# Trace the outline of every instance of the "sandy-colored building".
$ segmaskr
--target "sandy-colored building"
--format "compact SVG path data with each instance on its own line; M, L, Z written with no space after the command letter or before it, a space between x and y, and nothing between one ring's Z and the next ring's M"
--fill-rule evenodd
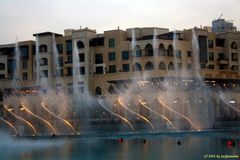
M240 32L233 30L229 30L216 33L210 31L209 27L188 29L180 31L171 31L165 28L149 27L147 28L132 28L125 30L118 29L105 31L103 34L99 34L94 30L88 28L80 29L66 29L64 35L49 32L35 33L36 41L24 41L18 43L18 47L14 44L0 45L0 101L3 101L4 97L11 93L16 84L18 90L25 94L38 90L40 88L51 88L55 89L61 87L64 91L70 95L74 93L74 75L79 75L80 79L77 79L77 88L82 92L89 92L93 95L100 95L104 97L114 95L116 88L123 87L129 85L135 77L139 82L148 81L155 85L164 79L170 80L172 84L177 86L180 83L186 85L196 84L200 79L206 84L212 87L218 86L233 91L239 90L240 70ZM18 48L20 52L19 62L16 55ZM44 83L39 79L45 79ZM74 66L77 59L77 66ZM77 68L77 70L72 69Z

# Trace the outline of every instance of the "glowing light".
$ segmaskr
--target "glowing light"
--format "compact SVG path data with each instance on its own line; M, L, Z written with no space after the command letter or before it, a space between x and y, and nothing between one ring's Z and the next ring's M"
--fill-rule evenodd
M13 129L16 135L18 135L18 131L17 130L14 126L13 124L6 120L2 118L0 118L0 120L4 121L9 127Z
M120 105L121 106L131 113L138 116L138 117L142 119L150 125L153 130L155 130L154 127L149 120L145 117L139 114L138 113L131 110L123 104L123 103L120 98L120 97L117 99Z
M125 118L118 114L112 111L106 107L104 106L106 105L103 105L102 101L99 101L99 104L105 109L109 112L111 113L125 122L130 126L133 131L135 130L131 123Z
M235 104L237 102L234 100L230 100L229 103L231 104Z
M61 117L56 115L47 108L44 103L41 103L41 106L49 113L58 119L62 120L68 127L70 127L73 133L74 134L75 134L75 130L73 126L66 120Z
M50 124L52 123L50 123L46 120L39 116L30 111L27 107L22 104L21 105L27 113L28 113L34 117L42 121L46 124L48 125L46 126L50 127L48 128L52 130L53 134L57 132L56 131L55 128Z
M180 113L167 106L166 104L161 101L159 97L157 98L159 103L164 107L169 110L182 117L189 122L190 125L196 130L199 130L199 128L197 128L195 129L195 125L193 123L191 119Z
M6 109L8 108L4 105L4 108L9 111L9 113L18 119L26 124L33 130L35 136L37 133L37 132L33 125L28 121L21 117L12 112L13 111L12 107L10 111L10 109Z
M166 117L164 116L158 112L150 108L146 105L146 102L142 102L139 98L138 100L142 105L153 113L159 116L165 120L171 125L173 129L176 129L172 122Z

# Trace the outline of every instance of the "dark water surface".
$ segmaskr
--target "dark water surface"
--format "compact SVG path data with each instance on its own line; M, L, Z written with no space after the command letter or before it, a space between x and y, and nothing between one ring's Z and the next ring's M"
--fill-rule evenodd
M3 160L76 160L132 160L175 160L182 159L186 160L207 159L240 159L235 157L240 155L240 132L209 132L189 133L156 134L124 135L98 137L89 135L88 138L79 137L75 138L44 138L38 139L24 138L26 139L18 138L14 138L10 137L5 134L0 134L0 159ZM227 158L222 156L232 156Z

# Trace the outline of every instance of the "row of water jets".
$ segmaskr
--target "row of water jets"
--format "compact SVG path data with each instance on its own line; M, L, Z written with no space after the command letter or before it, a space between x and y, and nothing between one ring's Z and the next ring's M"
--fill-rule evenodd
M29 102L33 97L20 95L6 98L8 99L4 101L4 109L15 118L24 123L32 130L32 135L40 135L33 123L25 117L19 115L16 109L16 105L21 107L18 109L37 119L45 124L52 135L61 134L47 119L40 115L34 107L38 106L39 107L57 120L62 122L68 129L70 134L77 134L75 127L64 117L62 112L66 112L69 108L69 98L61 89L61 92L57 94L38 94L40 101L38 105ZM89 94L86 84L84 88L88 91L82 94L79 90L79 82L86 80L79 73L80 63L78 54L79 52L75 41L73 44L73 81L74 99L78 104L85 105L81 102L85 100L91 101L96 100L103 109L124 122L130 127L132 131L137 131L131 122L129 117L127 117L127 112L143 120L154 131L157 129L147 117L132 109L128 105L128 103L132 98L133 91L138 85L139 80L146 81L150 76L147 71L141 75L137 72L133 72L132 85L125 93L118 92L119 96L116 100L119 105L124 112L126 113L123 115L116 112L101 98L94 98ZM201 131L199 124L194 122L191 118L175 110L164 101L168 97L172 95L173 91L169 87L165 86L167 90L166 94L158 96L156 98L158 102L162 107L175 115L185 120L189 125L192 130ZM47 78L43 78L44 74L41 70L39 60L40 60L39 47L39 37L36 35L36 77L36 85L42 87L42 86L50 92L52 90L48 82L49 82ZM167 124L170 126L171 130L179 130L178 126L172 122L170 118L158 111L147 105L147 104L140 95L137 99L138 103L153 114L157 116ZM193 28L192 48L195 68L195 73L199 79L203 81L199 73L200 66L199 63L199 54L198 39L194 29ZM15 51L16 61L16 67L12 82L12 88L17 89L22 87L20 79L19 81L20 52L18 43L16 43ZM52 35L53 47L53 61L55 65L54 70L55 74L59 74L60 68L58 57L58 50L56 46L55 34ZM153 55L157 57L158 53L157 33L157 30L154 28L153 41ZM135 50L137 43L134 28L132 34L131 48L133 55L137 54ZM12 122L6 118L0 118L5 123L14 131L17 136L19 132ZM175 54L177 47L178 39L174 31L173 42L173 48ZM174 56L175 71L178 72L177 58ZM54 112L50 106L50 104L58 107L58 113ZM222 91L219 98L226 99ZM62 83L62 79L57 77L58 83ZM136 59L132 58L132 64L135 64ZM240 112L236 108L230 105L235 111ZM12 101L16 96L18 100L13 102ZM177 81L178 76L175 77Z

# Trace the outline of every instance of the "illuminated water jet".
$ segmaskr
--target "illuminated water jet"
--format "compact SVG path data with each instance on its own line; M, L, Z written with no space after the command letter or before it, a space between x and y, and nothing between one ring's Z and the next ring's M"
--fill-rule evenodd
M120 98L117 98L117 100L120 105L121 106L127 110L129 112L139 117L149 124L151 126L152 130L155 130L154 126L153 126L149 120L145 117L131 110L123 104L123 103Z
M75 134L75 130L73 126L66 120L61 117L56 115L47 108L43 102L41 104L42 108L48 112L50 114L56 118L63 121L64 123L65 124L69 127L71 128L73 134Z
M17 130L12 123L11 123L3 118L0 118L0 120L1 120L7 124L10 128L12 128L16 135L19 135Z
M102 102L103 101L98 101L99 104L106 110L112 114L119 118L125 122L131 127L132 131L135 131L134 127L132 125L127 119L120 115L112 111L105 106Z
M52 134L55 134L56 132L55 128L50 124L52 123L50 123L46 120L39 116L30 111L27 107L22 104L21 103L22 108L29 114L38 119L41 121L43 121L46 125L47 123L48 128L52 131Z
M158 102L164 107L178 115L182 117L189 122L189 123L192 127L192 128L196 130L201 130L197 127L196 129L195 126L191 120L189 118L182 114L176 111L169 107L164 103L161 101L159 97L157 97Z
M138 99L139 103L144 107L149 110L153 113L157 115L161 118L165 120L171 125L173 129L177 129L176 128L173 124L168 118L156 111L148 107L145 103L140 100L142 99Z
M13 116L17 119L18 119L26 124L31 128L34 133L33 135L37 135L37 132L33 125L28 121L14 113L13 111L12 113L13 109L12 108L8 108L8 107L4 105L4 108Z

